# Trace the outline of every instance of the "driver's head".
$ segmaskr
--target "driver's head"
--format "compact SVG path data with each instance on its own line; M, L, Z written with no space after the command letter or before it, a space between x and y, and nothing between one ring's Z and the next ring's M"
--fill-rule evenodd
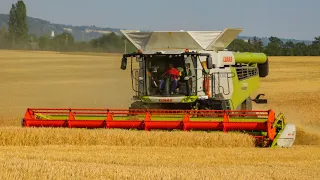
M169 69L170 69L174 68L173 64L170 63L169 65Z

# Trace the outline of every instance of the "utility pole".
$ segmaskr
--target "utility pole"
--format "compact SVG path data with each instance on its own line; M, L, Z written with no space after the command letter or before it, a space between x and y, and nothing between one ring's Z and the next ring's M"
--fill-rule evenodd
M68 34L66 34L65 45L68 46Z
M67 51L69 51L68 44L68 34L67 32L66 37L65 43Z
M84 41L84 31L82 31L82 41Z

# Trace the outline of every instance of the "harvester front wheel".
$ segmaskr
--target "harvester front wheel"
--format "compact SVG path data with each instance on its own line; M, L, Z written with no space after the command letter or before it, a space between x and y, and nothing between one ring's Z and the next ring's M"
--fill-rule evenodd
M265 63L261 64L258 64L259 76L260 77L264 77L268 76L269 72L269 63L268 58Z

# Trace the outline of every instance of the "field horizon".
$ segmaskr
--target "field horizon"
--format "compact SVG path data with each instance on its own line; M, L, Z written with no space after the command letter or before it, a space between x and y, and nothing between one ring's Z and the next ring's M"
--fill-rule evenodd
M1 79L0 90L1 95L0 104L0 178L29 179L50 179L54 178L67 179L71 177L79 179L116 179L121 178L138 179L236 179L255 179L259 177L263 179L320 179L320 173L320 132L320 119L319 112L320 96L320 57L269 57L270 67L269 76L261 79L260 88L252 97L260 93L265 93L269 104L261 105L254 104L254 109L261 110L273 109L277 114L281 112L286 116L287 122L296 124L298 129L296 141L292 148L284 149L278 149L258 148L254 147L250 137L246 135L230 133L226 134L214 134L206 133L200 134L180 132L154 132L150 133L126 131L57 129L20 128L20 122L27 108L127 108L131 102L132 92L131 85L130 70L120 71L121 54L95 53L68 53L0 50L0 75Z

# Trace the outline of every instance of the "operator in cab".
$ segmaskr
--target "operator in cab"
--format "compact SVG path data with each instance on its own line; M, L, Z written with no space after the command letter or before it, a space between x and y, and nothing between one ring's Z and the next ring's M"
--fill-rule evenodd
M178 81L179 79L180 73L177 68L174 68L173 64L170 63L169 65L169 69L163 74L163 76L169 78L171 83L171 89L170 94L176 94L177 92ZM161 79L160 82L160 90L163 90L164 86L165 82L164 84L165 80L163 79Z

